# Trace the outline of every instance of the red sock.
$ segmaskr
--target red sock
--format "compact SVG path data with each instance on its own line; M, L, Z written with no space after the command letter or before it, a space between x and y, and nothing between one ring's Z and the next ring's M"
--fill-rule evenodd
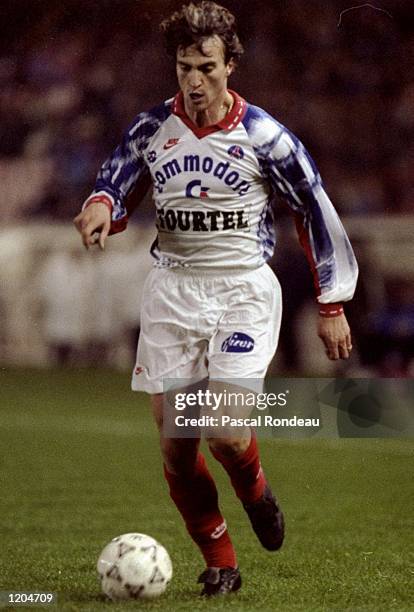
M223 518L218 507L218 496L215 484L207 468L203 455L199 452L193 475L183 476L172 474L164 467L164 473L170 489L170 494L185 522L188 531L195 543L199 546L208 567L236 567L237 563L234 549Z
M256 437L252 434L250 445L242 455L234 456L226 456L216 450L212 450L212 454L223 466L226 471L229 475L236 494L243 503L251 503L257 501L263 493L266 481L264 475L260 462Z

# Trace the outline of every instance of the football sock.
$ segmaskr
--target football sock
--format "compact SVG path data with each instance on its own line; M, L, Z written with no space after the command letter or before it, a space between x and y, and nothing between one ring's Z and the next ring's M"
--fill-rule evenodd
M234 489L236 494L243 503L251 503L257 501L263 494L266 482L263 471L261 467L257 443L255 435L252 433L251 441L249 446L243 454L234 456L228 456L214 449L211 449L212 454L222 465L230 477Z
M199 547L205 560L207 567L237 567L236 555L222 515L218 506L218 496L215 484L207 468L203 454L199 453L193 474L189 476L188 472L183 476L169 473L164 464L164 473L170 489L170 495L185 522L188 531L193 540Z

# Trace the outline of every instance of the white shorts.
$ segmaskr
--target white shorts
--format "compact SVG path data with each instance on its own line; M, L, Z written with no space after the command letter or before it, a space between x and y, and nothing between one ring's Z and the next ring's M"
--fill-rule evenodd
M163 379L190 379L194 382L208 377L212 379L263 379L277 347L282 313L282 305L280 284L268 264L258 269L220 273L154 268L150 273L145 283L141 314L141 331L138 344L137 358L132 378L132 389L153 394L164 392Z

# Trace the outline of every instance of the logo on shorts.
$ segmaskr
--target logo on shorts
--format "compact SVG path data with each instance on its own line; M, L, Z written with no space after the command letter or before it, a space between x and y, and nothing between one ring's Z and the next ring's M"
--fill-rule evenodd
M246 353L252 351L254 347L254 339L248 335L241 332L235 332L223 341L221 348L221 352L242 353Z
M135 369L135 375L137 375L141 374L144 370L144 368L140 366L137 366Z
M244 153L243 148L237 145L232 145L228 150L228 154L233 157L237 159L243 159L244 157Z

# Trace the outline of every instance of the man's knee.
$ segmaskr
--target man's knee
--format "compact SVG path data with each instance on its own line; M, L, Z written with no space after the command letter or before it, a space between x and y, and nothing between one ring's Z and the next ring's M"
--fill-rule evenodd
M212 437L207 439L208 445L213 454L216 453L225 457L234 457L242 454L246 451L250 444L250 437L236 438L237 437L220 438L216 438Z
M194 474L196 467L199 444L199 438L172 438L166 436L163 431L165 398L163 393L151 395L151 403L154 418L160 433L160 446L164 464L168 472L177 476L184 477L190 477Z
M151 405L153 416L159 430L160 431L162 430L163 424L164 394L160 393L151 395Z
M177 476L184 477L189 477L193 476L196 468L198 452L199 441L195 439L183 439L161 438L160 444L164 463L168 472Z

